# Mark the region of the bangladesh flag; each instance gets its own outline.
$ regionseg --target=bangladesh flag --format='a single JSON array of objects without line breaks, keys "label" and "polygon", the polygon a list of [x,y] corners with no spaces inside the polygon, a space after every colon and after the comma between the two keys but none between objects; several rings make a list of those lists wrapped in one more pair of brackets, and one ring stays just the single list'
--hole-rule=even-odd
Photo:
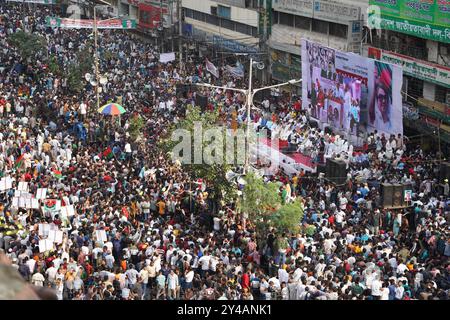
[{"label": "bangladesh flag", "polygon": [[102,156],[107,159],[110,160],[112,157],[113,159],[113,153],[111,148],[109,146],[104,152],[103,150]]},{"label": "bangladesh flag", "polygon": [[23,164],[24,160],[24,156],[23,154],[17,158],[15,164],[15,169],[20,168]]},{"label": "bangladesh flag", "polygon": [[60,179],[64,178],[63,177],[62,174],[60,170],[55,170],[57,169],[53,170],[53,174],[55,178]]}]

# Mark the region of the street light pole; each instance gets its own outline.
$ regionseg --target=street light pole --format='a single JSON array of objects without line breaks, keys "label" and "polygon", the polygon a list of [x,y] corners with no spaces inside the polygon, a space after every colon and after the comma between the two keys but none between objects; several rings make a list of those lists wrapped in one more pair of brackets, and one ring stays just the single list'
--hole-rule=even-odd
[{"label": "street light pole", "polygon": [[250,134],[250,129],[251,121],[250,117],[251,111],[251,107],[253,104],[253,91],[252,86],[253,64],[253,58],[250,58],[249,77],[249,83],[246,100],[247,108],[247,117],[246,138],[246,155],[244,169],[244,174],[247,173],[250,159],[249,153],[250,151],[250,146],[249,142]]},{"label": "street light pole", "polygon": [[246,155],[244,167],[244,174],[248,173],[248,169],[250,157],[250,143],[249,145],[250,127],[251,123],[250,118],[250,111],[253,106],[253,99],[255,94],[260,91],[275,88],[281,87],[287,85],[291,85],[296,84],[302,82],[302,80],[297,80],[293,79],[283,83],[254,89],[252,87],[252,69],[253,61],[254,60],[250,59],[250,64],[249,87],[246,91],[245,89],[234,88],[223,86],[217,86],[206,83],[197,83],[194,85],[203,87],[212,88],[226,90],[230,90],[242,93],[246,95],[247,126],[246,131]]},{"label": "street light pole", "polygon": [[94,6],[93,15],[94,13],[94,49],[95,65],[96,81],[97,85],[95,89],[96,89],[97,109],[97,111],[100,107],[99,85],[99,75],[98,56],[98,45],[97,41],[98,35],[97,21],[96,12],[96,7]]}]

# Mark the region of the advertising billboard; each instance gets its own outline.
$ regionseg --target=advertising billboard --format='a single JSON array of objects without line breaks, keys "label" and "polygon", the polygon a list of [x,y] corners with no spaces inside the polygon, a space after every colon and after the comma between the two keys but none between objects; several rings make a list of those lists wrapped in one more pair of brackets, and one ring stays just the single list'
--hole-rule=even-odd
[{"label": "advertising billboard", "polygon": [[413,35],[419,37],[436,41],[450,43],[450,2],[446,0],[370,0],[369,4],[373,6],[377,6],[381,15],[380,25],[382,29],[386,29]]},{"label": "advertising billboard", "polygon": [[389,134],[403,134],[401,89],[402,85],[402,71],[400,67],[360,56],[349,52],[343,52],[302,39],[302,76],[303,80],[302,89],[303,108],[308,109],[312,117],[317,119],[321,122],[329,125],[339,132],[356,137],[365,132],[377,130]]}]

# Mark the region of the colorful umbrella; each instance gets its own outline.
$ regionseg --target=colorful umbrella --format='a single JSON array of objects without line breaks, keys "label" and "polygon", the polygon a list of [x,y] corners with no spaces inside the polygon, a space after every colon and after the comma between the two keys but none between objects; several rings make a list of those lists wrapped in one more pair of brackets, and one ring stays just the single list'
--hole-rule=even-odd
[{"label": "colorful umbrella", "polygon": [[126,112],[126,110],[120,105],[116,103],[110,103],[108,104],[107,104],[98,109],[98,112],[102,114],[109,115],[120,115]]}]

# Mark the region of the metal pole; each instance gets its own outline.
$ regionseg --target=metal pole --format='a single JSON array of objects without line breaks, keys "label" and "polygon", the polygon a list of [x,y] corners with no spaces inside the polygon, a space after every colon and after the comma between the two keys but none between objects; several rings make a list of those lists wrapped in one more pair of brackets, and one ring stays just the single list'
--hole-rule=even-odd
[{"label": "metal pole", "polygon": [[439,161],[443,160],[442,159],[441,146],[441,137],[440,133],[441,127],[441,121],[439,121],[438,134],[438,145],[439,157]]},{"label": "metal pole", "polygon": [[97,41],[98,35],[97,22],[96,11],[96,7],[94,5],[94,48],[95,66],[96,80],[97,84],[96,89],[97,107],[97,111],[100,107],[100,103],[99,88],[100,83],[99,82],[99,76],[98,57],[98,49],[97,51],[98,45]]},{"label": "metal pole", "polygon": [[248,169],[250,158],[250,141],[249,143],[250,131],[251,119],[250,119],[252,100],[253,96],[252,83],[253,58],[250,58],[249,79],[249,86],[247,92],[246,102],[247,106],[247,117],[246,138],[246,156],[244,170],[245,175],[248,171]]},{"label": "metal pole", "polygon": [[177,6],[178,22],[179,36],[178,40],[179,52],[179,57],[180,71],[183,66],[183,62],[182,64],[183,59],[183,55],[182,38],[182,11],[181,0],[177,0]]}]

